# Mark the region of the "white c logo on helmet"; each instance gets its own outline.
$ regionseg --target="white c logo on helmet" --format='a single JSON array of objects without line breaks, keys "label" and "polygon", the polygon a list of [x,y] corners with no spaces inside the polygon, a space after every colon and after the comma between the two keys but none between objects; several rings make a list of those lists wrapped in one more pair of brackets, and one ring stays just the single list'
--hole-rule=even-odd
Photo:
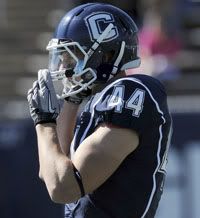
[{"label": "white c logo on helmet", "polygon": [[[88,29],[90,35],[91,41],[93,41],[97,40],[102,33],[109,24],[114,22],[115,21],[113,15],[105,12],[97,12],[99,13],[94,13],[85,18],[86,25]],[[114,26],[111,30],[107,36],[107,37],[104,38],[103,42],[107,42],[112,40],[118,37],[118,31],[117,26]]]}]

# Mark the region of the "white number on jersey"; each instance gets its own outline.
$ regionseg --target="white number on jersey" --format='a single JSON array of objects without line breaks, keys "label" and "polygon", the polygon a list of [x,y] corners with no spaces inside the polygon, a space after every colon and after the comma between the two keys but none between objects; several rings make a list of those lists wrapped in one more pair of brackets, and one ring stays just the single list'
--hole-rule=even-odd
[{"label": "white number on jersey", "polygon": [[[143,109],[144,100],[145,96],[145,92],[144,91],[140,89],[136,89],[130,97],[126,102],[124,107],[133,111],[132,115],[138,117],[139,117]],[[118,86],[116,86],[113,91],[113,92],[108,101],[108,107],[115,108],[115,112],[121,113],[124,105],[124,91],[125,87],[122,85]]]},{"label": "white number on jersey", "polygon": [[115,112],[121,113],[122,111],[122,110],[124,103],[124,99],[123,101],[124,95],[124,91],[125,87],[123,86],[116,86],[114,89],[112,94],[108,101],[108,107],[115,108]]},{"label": "white number on jersey", "polygon": [[139,117],[141,112],[142,112],[143,108],[144,99],[145,95],[145,92],[144,91],[140,89],[136,89],[132,95],[131,96],[126,103],[126,108],[129,109],[133,110],[133,111],[132,115],[138,117]]}]

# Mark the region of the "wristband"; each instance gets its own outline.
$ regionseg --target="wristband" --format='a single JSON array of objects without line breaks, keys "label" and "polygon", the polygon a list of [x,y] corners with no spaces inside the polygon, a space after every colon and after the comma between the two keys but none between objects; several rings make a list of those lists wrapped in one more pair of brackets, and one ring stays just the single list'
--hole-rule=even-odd
[{"label": "wristband", "polygon": [[78,98],[74,98],[70,96],[65,98],[66,101],[74,104],[79,105],[82,103],[82,99]]},{"label": "wristband", "polygon": [[38,124],[51,123],[55,123],[56,125],[56,121],[55,114],[44,112],[40,112],[42,113],[37,113],[37,115],[34,120],[34,125],[36,126]]}]

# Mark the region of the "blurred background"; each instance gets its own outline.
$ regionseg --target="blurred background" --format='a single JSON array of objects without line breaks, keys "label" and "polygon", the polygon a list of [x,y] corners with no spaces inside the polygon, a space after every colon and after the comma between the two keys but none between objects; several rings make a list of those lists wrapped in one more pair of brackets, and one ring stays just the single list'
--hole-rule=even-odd
[{"label": "blurred background", "polygon": [[[79,4],[96,1],[64,0],[41,0],[0,0],[0,172],[0,218],[41,218],[45,217],[52,218],[58,218],[63,216],[63,206],[52,203],[49,198],[44,184],[38,178],[38,161],[35,132],[29,114],[26,98],[27,90],[32,86],[32,82],[36,79],[38,69],[47,67],[48,61],[48,55],[45,49],[60,18],[70,9]],[[139,28],[140,52],[142,59],[142,66],[134,72],[152,75],[162,81],[167,88],[169,106],[174,120],[174,132],[169,156],[168,173],[164,192],[156,218],[200,218],[200,172],[199,168],[200,158],[200,40],[200,0],[133,0],[102,1],[98,2],[107,2],[122,8],[133,17]]]}]

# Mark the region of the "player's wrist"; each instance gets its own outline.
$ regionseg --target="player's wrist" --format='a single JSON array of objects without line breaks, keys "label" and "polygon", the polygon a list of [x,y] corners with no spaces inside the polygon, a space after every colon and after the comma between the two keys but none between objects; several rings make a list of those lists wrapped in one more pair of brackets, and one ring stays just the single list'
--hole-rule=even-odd
[{"label": "player's wrist", "polygon": [[48,138],[53,135],[56,134],[57,129],[57,125],[54,123],[45,123],[41,124],[37,124],[35,127],[37,134],[42,134],[43,136],[47,135],[48,137]]},{"label": "player's wrist", "polygon": [[39,123],[35,126],[37,130],[38,129],[51,128],[56,128],[57,125],[55,124],[57,123],[51,122],[47,123]]}]

